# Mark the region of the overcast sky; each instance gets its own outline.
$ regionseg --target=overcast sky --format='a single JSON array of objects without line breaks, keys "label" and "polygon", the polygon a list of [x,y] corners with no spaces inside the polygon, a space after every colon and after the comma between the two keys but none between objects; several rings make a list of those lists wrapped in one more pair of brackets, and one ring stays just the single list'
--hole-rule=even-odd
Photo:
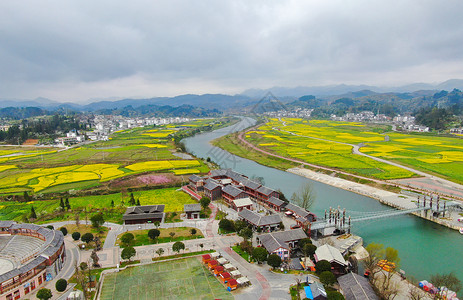
[{"label": "overcast sky", "polygon": [[238,93],[248,88],[266,88],[274,86],[311,86],[343,83],[387,86],[421,82],[434,83],[453,78],[463,78],[463,0],[431,1],[422,0],[358,1],[335,0],[299,1],[251,1],[247,0],[175,1],[102,1],[0,1],[0,98],[35,98],[40,96],[62,101],[83,102],[91,98],[169,96],[187,93]]}]

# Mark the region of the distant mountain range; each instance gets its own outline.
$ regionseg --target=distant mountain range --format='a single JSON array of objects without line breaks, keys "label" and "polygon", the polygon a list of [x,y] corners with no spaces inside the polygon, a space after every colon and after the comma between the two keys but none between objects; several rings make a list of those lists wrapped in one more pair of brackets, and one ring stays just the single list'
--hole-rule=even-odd
[{"label": "distant mountain range", "polygon": [[231,112],[236,111],[241,111],[256,104],[270,92],[275,96],[283,103],[289,103],[296,100],[300,97],[306,95],[312,95],[318,98],[332,101],[341,98],[356,98],[370,96],[390,94],[396,97],[407,99],[422,96],[428,96],[440,90],[452,91],[454,88],[463,89],[463,80],[457,79],[452,79],[439,84],[434,84],[419,83],[396,87],[384,87],[361,85],[344,85],[346,84],[327,86],[301,87],[288,88],[290,87],[275,87],[268,89],[251,89],[237,95],[211,94],[198,95],[190,94],[171,97],[158,97],[142,99],[126,99],[110,101],[111,100],[94,101],[90,104],[82,105],[71,103],[62,103],[44,98],[37,98],[33,100],[25,99],[0,99],[0,108],[11,107],[35,107],[45,109],[51,111],[62,110],[64,111],[69,110],[87,112],[97,112],[101,110],[120,110],[130,106],[133,110],[148,105],[164,106],[168,105],[174,107],[185,105],[190,105],[194,107]]},{"label": "distant mountain range", "polygon": [[463,80],[459,79],[451,79],[439,84],[418,83],[396,87],[385,87],[362,85],[344,85],[346,84],[323,86],[312,86],[314,87],[303,86],[291,88],[287,87],[274,87],[267,89],[249,89],[240,94],[251,98],[264,96],[268,92],[273,93],[276,97],[280,97],[284,96],[289,97],[300,97],[306,95],[312,95],[321,98],[361,91],[369,91],[379,93],[388,93],[386,92],[401,93],[414,92],[424,90],[438,91],[443,90],[451,91],[455,88],[459,89],[463,89]]}]

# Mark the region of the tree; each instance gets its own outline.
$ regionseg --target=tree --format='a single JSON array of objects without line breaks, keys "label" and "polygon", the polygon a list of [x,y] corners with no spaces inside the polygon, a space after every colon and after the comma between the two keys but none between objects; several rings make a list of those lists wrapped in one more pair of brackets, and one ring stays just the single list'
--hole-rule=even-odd
[{"label": "tree", "polygon": [[65,210],[65,206],[62,196],[60,199],[60,206],[61,210]]},{"label": "tree", "polygon": [[239,232],[246,227],[248,227],[248,225],[245,221],[241,220],[236,220],[234,223],[234,227],[237,232]]},{"label": "tree", "polygon": [[170,238],[171,236],[171,242],[176,233],[174,232],[169,232]]},{"label": "tree", "polygon": [[162,248],[160,248],[156,250],[156,253],[160,256],[162,256],[163,252],[164,254],[164,249]]},{"label": "tree", "polygon": [[121,253],[121,258],[125,260],[129,260],[130,263],[132,256],[133,258],[136,254],[136,250],[132,247],[127,247],[123,249]]},{"label": "tree", "polygon": [[132,245],[130,244],[134,241],[134,237],[135,238],[133,234],[128,232],[128,233],[123,234],[121,238],[120,238],[122,243],[124,243],[126,245]]},{"label": "tree", "polygon": [[54,230],[54,226],[52,225],[48,225],[45,227],[51,230]]},{"label": "tree", "polygon": [[211,201],[211,199],[207,197],[202,197],[200,200],[200,204],[204,211],[206,210]]},{"label": "tree", "polygon": [[133,193],[130,193],[130,197],[129,204],[131,205],[135,205],[136,202],[135,201]]},{"label": "tree", "polygon": [[96,249],[94,249],[91,254],[90,258],[92,259],[93,263],[93,267],[97,267],[96,268],[100,267],[99,262],[99,258],[96,252]]},{"label": "tree", "polygon": [[250,255],[251,255],[254,248],[253,248],[252,244],[248,241],[244,241],[240,243],[240,246],[241,250],[242,250]]},{"label": "tree", "polygon": [[113,208],[114,206],[114,201],[112,199],[111,202],[110,206]]},{"label": "tree", "polygon": [[278,268],[281,264],[282,260],[281,260],[280,256],[279,256],[275,254],[270,254],[267,259],[267,263],[273,268]]},{"label": "tree", "polygon": [[161,232],[157,229],[150,229],[148,232],[148,237],[153,240],[155,240],[159,237],[160,233]]},{"label": "tree", "polygon": [[31,206],[30,218],[33,219],[37,219],[37,215],[33,206]]},{"label": "tree", "polygon": [[289,201],[283,192],[279,189],[277,191],[279,195],[279,199],[287,203],[289,202]]},{"label": "tree", "polygon": [[64,279],[60,279],[56,281],[55,287],[58,292],[62,292],[66,290],[67,286],[67,281]]},{"label": "tree", "polygon": [[75,241],[79,240],[81,236],[80,232],[73,232],[71,236],[72,236],[73,240]]},{"label": "tree", "polygon": [[366,249],[369,255],[363,262],[364,263],[364,267],[370,271],[370,277],[372,280],[373,283],[374,281],[375,276],[381,269],[378,265],[379,260],[383,259],[385,255],[384,245],[375,243],[371,243],[367,245]]},{"label": "tree", "polygon": [[307,257],[313,257],[317,248],[316,246],[312,244],[307,243],[303,246],[302,251],[306,258]]},{"label": "tree", "polygon": [[312,242],[310,238],[303,238],[305,239],[301,239],[298,243],[300,249],[302,250],[305,244],[312,244]]},{"label": "tree", "polygon": [[284,223],[281,221],[279,224],[279,228],[282,230],[286,229],[285,228]]},{"label": "tree", "polygon": [[462,288],[462,284],[461,282],[456,275],[452,272],[451,272],[447,274],[435,274],[431,276],[430,282],[437,287],[445,286],[445,287],[458,293],[461,289]]},{"label": "tree", "polygon": [[76,213],[75,216],[75,223],[77,227],[79,227],[80,221],[80,217],[79,213]]},{"label": "tree", "polygon": [[79,266],[80,270],[84,271],[88,268],[88,264],[85,262],[81,262]]},{"label": "tree", "polygon": [[327,291],[327,300],[345,300],[345,298],[340,292],[336,291]]},{"label": "tree", "polygon": [[157,228],[160,226],[160,222],[158,221],[154,221],[156,222],[153,222],[154,227]]},{"label": "tree", "polygon": [[178,253],[180,250],[184,250],[185,248],[185,246],[183,242],[178,241],[174,243],[172,247],[172,250]]},{"label": "tree", "polygon": [[102,213],[98,213],[98,214],[93,215],[90,219],[93,227],[98,228],[103,225],[105,221]]},{"label": "tree", "polygon": [[69,198],[66,198],[65,203],[66,209],[69,210],[71,209],[71,204],[70,206]]},{"label": "tree", "polygon": [[325,271],[331,271],[331,263],[326,260],[319,260],[315,265],[316,273],[319,274],[320,274]]},{"label": "tree", "polygon": [[332,272],[328,271],[324,271],[320,273],[319,278],[321,283],[326,286],[331,287],[336,281],[335,275]]},{"label": "tree", "polygon": [[62,227],[58,229],[63,233],[63,236],[66,236],[68,232],[67,228],[66,227]]},{"label": "tree", "polygon": [[136,206],[141,206],[140,201],[141,200],[137,199],[136,204]]},{"label": "tree", "polygon": [[252,254],[253,258],[257,260],[258,263],[260,263],[266,260],[268,253],[266,249],[262,247],[257,247],[253,249]]},{"label": "tree", "polygon": [[246,241],[251,239],[253,235],[253,231],[248,227],[243,228],[241,231],[239,231],[238,235],[244,239]]},{"label": "tree", "polygon": [[192,236],[196,235],[197,231],[195,228],[191,228],[190,231],[190,232]]},{"label": "tree", "polygon": [[50,289],[42,288],[37,292],[36,297],[40,299],[41,300],[47,300],[53,297],[52,293]]},{"label": "tree", "polygon": [[86,233],[82,235],[81,238],[82,241],[88,244],[89,242],[93,241],[94,237],[92,233]]},{"label": "tree", "polygon": [[226,219],[222,219],[219,223],[219,228],[226,231],[233,232],[235,230],[234,226],[234,222],[232,220]]},{"label": "tree", "polygon": [[30,200],[30,197],[27,191],[24,191],[23,196],[24,196],[24,200],[27,202],[31,201]]},{"label": "tree", "polygon": [[314,189],[313,188],[312,184],[308,183],[299,189],[298,193],[294,193],[291,198],[292,202],[296,204],[302,208],[306,210],[310,210],[310,209],[313,205],[316,199],[316,193]]}]

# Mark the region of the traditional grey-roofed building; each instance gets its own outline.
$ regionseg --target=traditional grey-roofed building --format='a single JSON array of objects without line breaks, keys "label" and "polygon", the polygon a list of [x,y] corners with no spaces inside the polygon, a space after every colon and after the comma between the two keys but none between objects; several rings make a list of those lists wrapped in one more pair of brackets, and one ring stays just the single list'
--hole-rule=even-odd
[{"label": "traditional grey-roofed building", "polygon": [[339,277],[338,282],[341,288],[341,292],[344,296],[346,300],[379,300],[379,297],[375,293],[367,279],[357,274],[353,273],[349,273]]},{"label": "traditional grey-roofed building", "polygon": [[256,191],[256,198],[261,201],[267,202],[272,196],[277,198],[279,197],[279,193],[267,187],[263,186],[260,186]]},{"label": "traditional grey-roofed building", "polygon": [[247,179],[245,176],[230,169],[228,169],[225,175],[229,178],[232,179],[235,184],[238,184]]},{"label": "traditional grey-roofed building", "polygon": [[302,239],[307,238],[306,233],[300,228],[298,229],[284,231],[274,232],[257,236],[257,242],[265,248],[269,253],[273,253],[279,255],[283,259],[289,259],[291,250],[297,246],[298,242]]},{"label": "traditional grey-roofed building", "polygon": [[210,170],[210,172],[208,174],[211,178],[216,179],[221,179],[226,178],[226,174],[228,170],[226,169],[220,169],[218,170]]},{"label": "traditional grey-roofed building", "polygon": [[229,185],[222,188],[222,197],[229,203],[230,203],[234,200],[248,197],[247,193],[240,189],[234,186],[230,185]]},{"label": "traditional grey-roofed building", "polygon": [[194,203],[196,204],[185,204],[184,207],[184,211],[186,214],[187,219],[199,219],[200,217],[201,205],[198,203]]},{"label": "traditional grey-roofed building", "polygon": [[189,177],[189,185],[193,190],[198,191],[202,191],[204,187],[204,179],[197,175],[194,174]]},{"label": "traditional grey-roofed building", "polygon": [[314,300],[318,300],[327,299],[327,294],[322,284],[318,282],[313,282],[315,283],[310,284],[310,289],[312,293],[312,299]]},{"label": "traditional grey-roofed building", "polygon": [[272,196],[267,202],[268,207],[269,206],[276,211],[280,212],[281,211],[282,211],[287,204],[287,202],[285,202],[282,200]]},{"label": "traditional grey-roofed building", "polygon": [[211,199],[211,200],[215,200],[219,199],[222,195],[222,187],[216,180],[212,179],[207,179],[205,183],[206,183],[204,187],[204,192],[205,196]]},{"label": "traditional grey-roofed building", "polygon": [[268,215],[267,216],[256,213],[247,209],[244,209],[238,213],[239,218],[245,221],[249,224],[255,229],[260,228],[267,231],[272,231],[279,228],[280,222],[282,222],[281,218],[278,214]]},{"label": "traditional grey-roofed building", "polygon": [[244,191],[248,193],[251,196],[255,198],[257,195],[257,189],[262,185],[259,183],[248,179],[244,179],[240,184],[244,187]]},{"label": "traditional grey-roofed building", "polygon": [[164,214],[165,205],[151,205],[147,206],[140,206],[128,207],[124,213],[123,218],[124,224],[139,224],[155,222],[156,221],[161,222]]},{"label": "traditional grey-roofed building", "polygon": [[339,250],[332,246],[327,244],[326,244],[317,248],[314,256],[317,262],[321,260],[325,260],[329,262],[330,262],[331,265],[334,273],[339,275],[340,274],[345,274],[347,265],[347,263],[343,257]]},{"label": "traditional grey-roofed building", "polygon": [[287,203],[285,207],[285,210],[293,213],[294,217],[300,224],[301,225],[307,221],[312,222],[316,221],[316,215],[296,205],[291,203]]}]

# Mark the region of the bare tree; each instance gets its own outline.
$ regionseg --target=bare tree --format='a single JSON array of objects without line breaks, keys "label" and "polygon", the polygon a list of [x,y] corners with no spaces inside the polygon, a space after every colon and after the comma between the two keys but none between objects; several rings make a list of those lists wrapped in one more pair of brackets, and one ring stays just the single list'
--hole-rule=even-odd
[{"label": "bare tree", "polygon": [[310,210],[310,209],[313,205],[316,199],[316,193],[311,183],[306,184],[300,188],[298,192],[293,194],[291,198],[292,202],[296,204],[302,208],[306,210]]},{"label": "bare tree", "polygon": [[88,299],[87,281],[87,277],[84,272],[80,269],[78,264],[77,261],[74,261],[75,275],[75,277],[77,281],[77,283],[81,285],[84,296],[84,299]]}]

